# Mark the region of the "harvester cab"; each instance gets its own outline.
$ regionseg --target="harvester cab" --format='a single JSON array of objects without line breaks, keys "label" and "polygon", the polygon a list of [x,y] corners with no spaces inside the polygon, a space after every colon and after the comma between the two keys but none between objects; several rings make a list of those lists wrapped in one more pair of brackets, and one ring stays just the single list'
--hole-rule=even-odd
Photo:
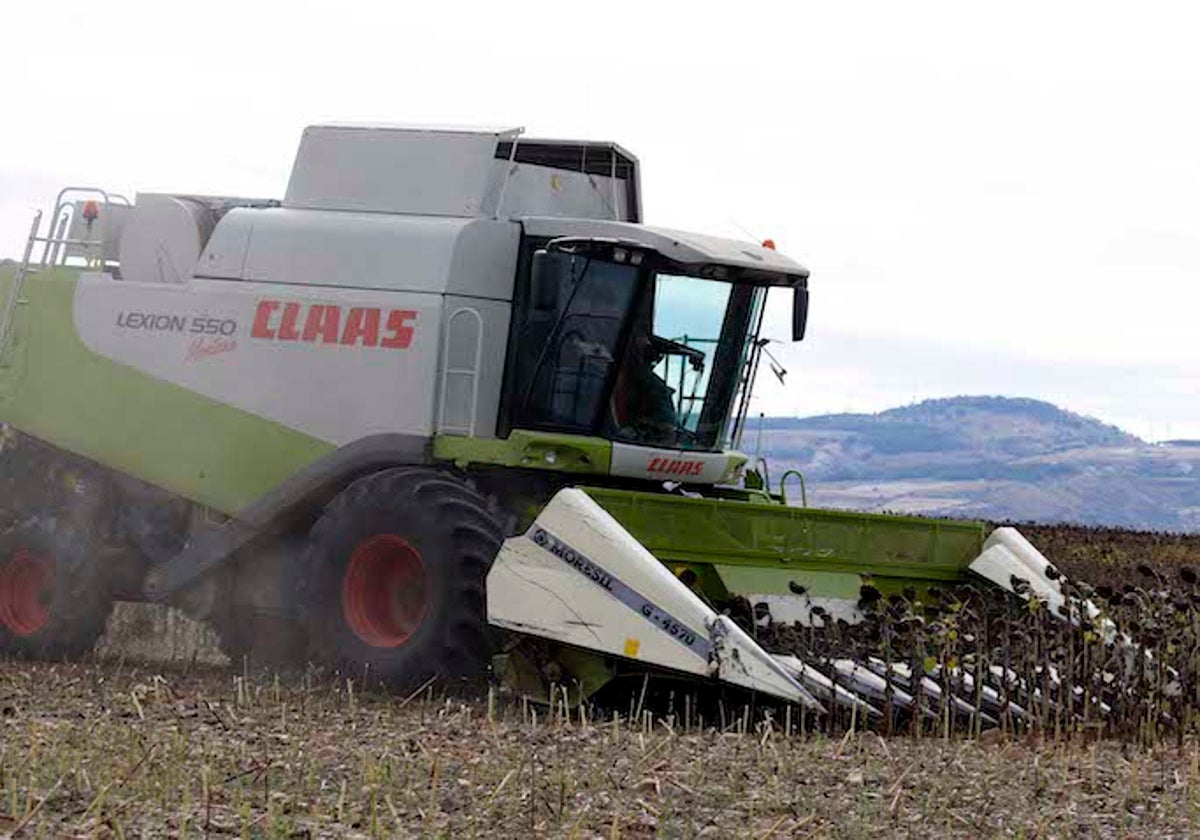
[{"label": "harvester cab", "polygon": [[[1047,598],[1059,591],[1037,549],[1012,534],[988,535],[980,523],[881,516],[785,505],[737,451],[765,339],[760,335],[769,289],[790,293],[793,341],[805,335],[809,273],[766,243],[755,244],[646,226],[642,221],[638,161],[616,144],[528,139],[515,129],[473,131],[337,125],[306,129],[282,200],[187,194],[137,194],[135,203],[101,190],[64,190],[45,228],[35,219],[20,266],[0,275],[0,483],[0,649],[71,656],[91,648],[115,599],[165,601],[211,623],[232,658],[286,653],[408,686],[440,674],[492,672],[523,692],[546,698],[556,682],[586,697],[615,676],[649,667],[820,707],[819,699],[856,704],[831,666],[768,653],[746,631],[763,622],[814,624],[861,620],[863,585],[886,596],[979,574],[1010,590],[1032,575]],[[863,667],[840,679],[874,686]]]},{"label": "harvester cab", "polygon": [[[748,406],[767,289],[781,285],[806,294],[806,271],[776,256],[770,269],[762,265],[764,258],[743,247],[743,255],[714,247],[682,246],[679,237],[639,226],[575,222],[570,235],[549,239],[533,234],[528,276],[519,276],[501,416],[501,431],[536,430],[603,440],[611,447],[611,474],[630,478],[669,479],[698,484],[736,483],[744,460],[735,450]],[[569,226],[529,219],[525,231],[547,232]]]}]

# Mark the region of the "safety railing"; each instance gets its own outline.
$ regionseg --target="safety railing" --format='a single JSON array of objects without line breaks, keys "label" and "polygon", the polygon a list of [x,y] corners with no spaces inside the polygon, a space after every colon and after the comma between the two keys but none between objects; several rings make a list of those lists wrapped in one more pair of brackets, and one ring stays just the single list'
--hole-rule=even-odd
[{"label": "safety railing", "polygon": [[[0,363],[7,358],[17,307],[25,303],[23,296],[25,284],[30,274],[65,263],[74,249],[79,249],[88,265],[97,264],[100,271],[108,270],[105,233],[110,214],[105,210],[118,205],[128,208],[132,206],[126,196],[91,187],[67,186],[58,193],[45,236],[40,235],[43,216],[41,211],[35,213],[23,255],[5,302],[0,322]],[[84,200],[85,213],[89,202],[94,202],[95,217],[97,221],[97,235],[93,238],[67,237],[76,207],[75,202],[86,196],[99,197]],[[37,268],[31,266],[34,250],[38,243],[42,245],[42,253]],[[97,257],[90,256],[94,249]]]}]

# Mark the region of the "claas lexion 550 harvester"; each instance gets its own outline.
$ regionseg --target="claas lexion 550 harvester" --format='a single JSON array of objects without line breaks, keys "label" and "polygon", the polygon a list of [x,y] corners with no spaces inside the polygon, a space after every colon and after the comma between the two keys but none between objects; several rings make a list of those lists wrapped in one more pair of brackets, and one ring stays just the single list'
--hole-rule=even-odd
[{"label": "claas lexion 550 harvester", "polygon": [[765,340],[759,336],[769,289],[792,302],[792,340],[804,337],[809,272],[773,248],[643,225],[637,159],[615,144],[528,139],[519,132],[324,125],[304,131],[283,201],[175,194],[137,194],[135,203],[99,189],[63,189],[45,226],[35,217],[22,262],[2,277],[0,336],[0,650],[60,658],[86,652],[102,632],[114,600],[169,602],[210,623],[232,658],[250,655],[259,645],[403,686],[488,668],[524,694],[545,698],[556,683],[585,698],[616,677],[651,672],[746,690],[815,710],[878,699],[878,673],[857,663],[816,664],[763,647],[720,607],[740,597],[773,623],[856,621],[864,582],[885,594],[976,578],[1012,591],[1016,577],[1053,604],[1063,599],[1044,558],[1011,528],[988,533],[982,524],[852,513],[792,504],[738,448]]}]

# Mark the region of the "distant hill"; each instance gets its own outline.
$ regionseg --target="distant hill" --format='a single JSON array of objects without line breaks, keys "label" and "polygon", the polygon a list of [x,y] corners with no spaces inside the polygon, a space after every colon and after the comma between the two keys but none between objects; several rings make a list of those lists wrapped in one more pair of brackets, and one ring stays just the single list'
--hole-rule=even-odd
[{"label": "distant hill", "polygon": [[[1150,444],[1112,425],[1037,400],[977,396],[931,400],[874,414],[835,414],[804,418],[772,418],[762,421],[762,449],[777,476],[786,468],[800,469],[811,484],[814,502],[830,506],[984,518],[1086,523],[1185,531],[1200,530],[1200,447],[1191,441]],[[751,421],[743,447],[753,450],[757,434],[756,424]]]}]

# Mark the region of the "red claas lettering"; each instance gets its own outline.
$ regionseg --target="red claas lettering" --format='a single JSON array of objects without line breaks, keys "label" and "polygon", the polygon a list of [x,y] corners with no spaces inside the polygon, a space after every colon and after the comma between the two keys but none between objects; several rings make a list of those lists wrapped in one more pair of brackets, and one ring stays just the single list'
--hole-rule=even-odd
[{"label": "red claas lettering", "polygon": [[388,316],[386,328],[389,334],[381,343],[381,347],[393,349],[405,349],[409,347],[415,332],[414,327],[409,324],[416,319],[417,315],[416,311],[410,310],[392,310]]},{"label": "red claas lettering", "polygon": [[276,335],[270,324],[272,315],[280,307],[280,302],[275,300],[263,300],[258,303],[251,333],[252,338],[267,339],[273,339]]},{"label": "red claas lettering", "polygon": [[400,309],[391,310],[374,307],[350,307],[344,314],[341,307],[331,304],[314,304],[265,299],[257,303],[251,334],[254,339],[389,349],[408,349],[414,339],[418,314],[416,310]]},{"label": "red claas lettering", "polygon": [[276,336],[279,341],[294,341],[300,339],[300,334],[296,327],[300,315],[301,305],[297,303],[291,302],[284,305],[283,313]]},{"label": "red claas lettering", "polygon": [[337,344],[339,340],[340,326],[340,308],[332,305],[315,305],[310,308],[305,323],[302,340],[306,342],[318,342],[328,344]]},{"label": "red claas lettering", "polygon": [[353,307],[349,312],[340,344],[348,346],[361,345],[369,347],[377,347],[379,340],[380,310],[373,308]]},{"label": "red claas lettering", "polygon": [[653,457],[647,466],[647,472],[666,476],[695,477],[702,474],[705,462],[697,460],[688,460],[657,457]]}]

